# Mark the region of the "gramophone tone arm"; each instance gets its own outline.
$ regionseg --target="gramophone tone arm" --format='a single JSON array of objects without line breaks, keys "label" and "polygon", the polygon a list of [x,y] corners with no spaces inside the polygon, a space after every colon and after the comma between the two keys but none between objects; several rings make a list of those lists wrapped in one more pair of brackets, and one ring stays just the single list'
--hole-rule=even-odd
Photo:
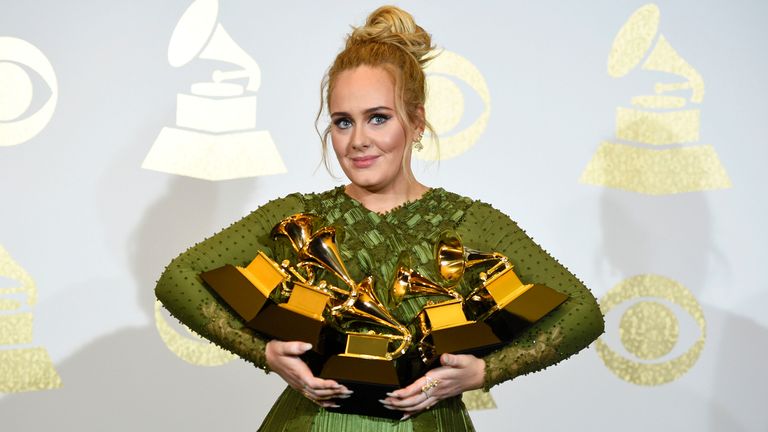
[{"label": "gramophone tone arm", "polygon": [[[306,278],[297,271],[295,267],[291,266],[289,260],[282,260],[281,266],[284,270],[299,281],[303,283],[312,284],[312,280],[314,275],[308,271],[308,277]],[[301,264],[299,262],[299,267]]]},{"label": "gramophone tone arm", "polygon": [[329,284],[325,280],[321,280],[316,286],[319,289],[330,293],[339,294],[346,297],[350,296],[350,292],[346,290],[337,287],[333,285]]}]

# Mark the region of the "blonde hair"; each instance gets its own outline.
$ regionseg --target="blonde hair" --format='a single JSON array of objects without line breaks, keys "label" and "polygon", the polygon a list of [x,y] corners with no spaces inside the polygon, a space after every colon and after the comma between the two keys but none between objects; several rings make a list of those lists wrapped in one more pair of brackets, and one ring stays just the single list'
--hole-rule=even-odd
[{"label": "blonde hair", "polygon": [[362,27],[355,27],[347,37],[345,47],[337,56],[321,82],[321,98],[319,111],[316,117],[315,126],[322,143],[322,160],[327,170],[331,172],[327,155],[328,139],[331,129],[330,123],[321,133],[317,125],[324,110],[329,110],[331,97],[337,77],[342,72],[361,66],[380,67],[389,74],[395,85],[395,112],[405,131],[412,131],[420,123],[434,138],[437,146],[436,134],[426,119],[426,114],[421,111],[426,101],[426,82],[423,66],[434,57],[429,54],[434,48],[431,43],[431,36],[421,27],[416,24],[411,14],[394,6],[382,6],[371,13]]}]

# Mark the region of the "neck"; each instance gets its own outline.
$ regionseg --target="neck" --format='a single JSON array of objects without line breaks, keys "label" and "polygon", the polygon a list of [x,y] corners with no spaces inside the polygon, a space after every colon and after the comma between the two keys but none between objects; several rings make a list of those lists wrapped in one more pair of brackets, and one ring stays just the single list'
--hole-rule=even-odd
[{"label": "neck", "polygon": [[372,190],[353,184],[348,184],[345,188],[345,192],[351,197],[361,203],[362,206],[376,213],[385,213],[405,203],[419,199],[429,188],[418,182],[413,180],[401,185],[395,186],[381,190]]}]

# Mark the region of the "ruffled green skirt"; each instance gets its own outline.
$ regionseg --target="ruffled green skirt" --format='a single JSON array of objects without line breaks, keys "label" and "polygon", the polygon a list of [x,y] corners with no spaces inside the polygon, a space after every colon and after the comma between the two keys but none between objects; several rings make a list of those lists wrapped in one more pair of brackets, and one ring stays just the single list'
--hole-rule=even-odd
[{"label": "ruffled green skirt", "polygon": [[328,411],[319,407],[288,386],[280,396],[265,419],[259,430],[264,432],[291,431],[333,432],[342,431],[367,432],[457,432],[474,431],[473,425],[460,396],[441,401],[428,411],[423,412],[413,418],[403,421],[357,415],[343,414]]}]

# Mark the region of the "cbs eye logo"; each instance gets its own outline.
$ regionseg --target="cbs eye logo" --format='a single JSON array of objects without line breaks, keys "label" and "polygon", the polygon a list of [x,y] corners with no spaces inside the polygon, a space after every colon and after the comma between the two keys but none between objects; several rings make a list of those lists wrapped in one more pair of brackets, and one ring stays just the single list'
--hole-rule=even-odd
[{"label": "cbs eye logo", "polygon": [[[683,285],[669,278],[650,274],[631,277],[614,286],[600,301],[600,306],[606,320],[606,334],[595,342],[596,351],[610,371],[621,379],[634,384],[650,386],[671,382],[685,374],[697,361],[705,343],[706,325],[701,307],[694,297]],[[616,350],[610,346],[622,345],[623,349]]]},{"label": "cbs eye logo", "polygon": [[[432,140],[425,138],[423,150],[412,153],[418,158],[424,160],[443,160],[455,157],[465,152],[474,145],[486,128],[490,114],[490,94],[485,79],[479,70],[467,59],[451,51],[443,50],[430,53],[436,57],[428,63],[425,69],[427,89],[427,99],[425,105],[427,119],[433,127],[439,138],[439,146],[435,146]],[[466,128],[458,128],[465,116],[465,93],[458,84],[471,88],[479,97],[482,103],[482,111]]]},{"label": "cbs eye logo", "polygon": [[[0,37],[0,146],[13,146],[29,140],[38,134],[48,124],[56,107],[58,96],[58,84],[52,65],[44,54],[33,45],[23,40],[11,37]],[[31,109],[35,91],[30,72],[40,77],[50,90],[50,95],[47,101],[37,109]]]}]

